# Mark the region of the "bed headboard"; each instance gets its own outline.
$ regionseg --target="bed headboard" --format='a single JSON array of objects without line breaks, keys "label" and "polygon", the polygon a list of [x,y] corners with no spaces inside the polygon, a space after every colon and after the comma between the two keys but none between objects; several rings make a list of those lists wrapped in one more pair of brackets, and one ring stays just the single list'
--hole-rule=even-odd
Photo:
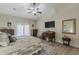
[{"label": "bed headboard", "polygon": [[14,29],[0,29],[1,32],[10,33],[8,34],[14,35]]}]

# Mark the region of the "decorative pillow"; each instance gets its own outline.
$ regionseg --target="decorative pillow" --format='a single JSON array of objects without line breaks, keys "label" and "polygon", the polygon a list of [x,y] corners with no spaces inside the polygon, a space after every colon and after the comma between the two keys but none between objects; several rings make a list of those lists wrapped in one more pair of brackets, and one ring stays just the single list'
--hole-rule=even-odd
[{"label": "decorative pillow", "polygon": [[16,37],[12,36],[8,36],[10,43],[13,42],[15,42],[17,40]]},{"label": "decorative pillow", "polygon": [[16,40],[18,39],[14,36],[12,36],[13,40],[17,41]]}]

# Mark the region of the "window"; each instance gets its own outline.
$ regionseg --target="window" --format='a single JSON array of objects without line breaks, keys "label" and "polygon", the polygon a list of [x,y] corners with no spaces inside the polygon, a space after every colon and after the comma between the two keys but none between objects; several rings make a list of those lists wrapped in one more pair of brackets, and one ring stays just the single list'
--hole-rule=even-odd
[{"label": "window", "polygon": [[16,35],[19,36],[27,36],[25,35],[30,36],[30,28],[28,24],[18,24],[17,26],[16,33],[17,31]]}]

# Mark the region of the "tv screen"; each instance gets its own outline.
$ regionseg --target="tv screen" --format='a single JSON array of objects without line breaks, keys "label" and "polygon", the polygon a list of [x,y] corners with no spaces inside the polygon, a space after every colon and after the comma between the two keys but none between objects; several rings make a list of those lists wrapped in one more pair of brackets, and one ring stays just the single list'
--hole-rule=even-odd
[{"label": "tv screen", "polygon": [[54,28],[55,26],[55,21],[51,21],[49,22],[45,22],[45,28]]}]

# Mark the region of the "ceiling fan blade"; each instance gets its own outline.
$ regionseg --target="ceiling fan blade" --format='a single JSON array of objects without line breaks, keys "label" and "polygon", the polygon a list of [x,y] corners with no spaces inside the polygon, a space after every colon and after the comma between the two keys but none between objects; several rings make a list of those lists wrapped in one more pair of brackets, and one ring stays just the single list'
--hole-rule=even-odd
[{"label": "ceiling fan blade", "polygon": [[36,12],[42,14],[42,12],[38,11]]},{"label": "ceiling fan blade", "polygon": [[31,8],[27,8],[27,10],[34,10],[34,8],[30,7]]},{"label": "ceiling fan blade", "polygon": [[32,10],[28,10],[27,13],[32,13],[34,11]]}]

